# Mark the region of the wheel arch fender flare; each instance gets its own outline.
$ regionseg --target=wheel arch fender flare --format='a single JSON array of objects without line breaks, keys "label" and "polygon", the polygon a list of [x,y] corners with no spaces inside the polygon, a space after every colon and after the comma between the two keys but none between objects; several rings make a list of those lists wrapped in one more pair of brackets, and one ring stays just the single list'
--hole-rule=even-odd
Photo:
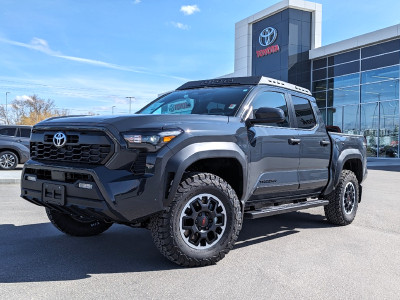
[{"label": "wheel arch fender flare", "polygon": [[[359,150],[355,149],[346,149],[341,152],[336,163],[336,165],[333,171],[333,187],[336,187],[339,181],[340,175],[342,171],[344,166],[348,160],[355,159],[359,160],[364,169],[363,162],[363,156]],[[364,176],[363,172],[361,176]]]},{"label": "wheel arch fender flare", "polygon": [[[164,206],[168,206],[172,202],[173,198],[184,175],[185,170],[191,165],[197,161],[209,158],[234,158],[240,163],[243,173],[243,190],[244,192],[247,182],[247,159],[245,154],[241,148],[237,144],[230,142],[204,142],[200,143],[195,143],[187,146],[176,153],[168,160],[165,168],[164,177],[167,177],[169,173],[175,173],[168,194],[168,197],[164,197]],[[167,184],[163,188],[168,189]],[[165,185],[168,182],[164,181]]]},{"label": "wheel arch fender flare", "polygon": [[0,153],[7,151],[8,151],[12,152],[16,154],[19,161],[21,160],[22,156],[21,151],[20,153],[20,149],[17,149],[19,148],[11,144],[6,147],[2,148],[0,148]]}]

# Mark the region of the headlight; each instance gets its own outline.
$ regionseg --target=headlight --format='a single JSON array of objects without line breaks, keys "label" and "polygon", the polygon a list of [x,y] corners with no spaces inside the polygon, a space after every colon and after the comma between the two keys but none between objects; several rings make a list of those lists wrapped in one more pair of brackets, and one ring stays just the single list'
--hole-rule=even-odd
[{"label": "headlight", "polygon": [[128,145],[129,148],[144,148],[148,150],[146,151],[152,152],[156,151],[171,141],[176,137],[183,133],[183,131],[179,129],[175,130],[171,130],[158,132],[154,132],[132,133],[127,133],[123,134],[123,136]]}]

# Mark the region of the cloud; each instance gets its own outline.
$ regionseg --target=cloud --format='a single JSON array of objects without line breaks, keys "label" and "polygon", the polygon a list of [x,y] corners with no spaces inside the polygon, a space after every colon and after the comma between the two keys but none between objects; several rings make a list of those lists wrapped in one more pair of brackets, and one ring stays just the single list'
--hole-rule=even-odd
[{"label": "cloud", "polygon": [[54,57],[61,58],[68,60],[75,61],[88,64],[100,66],[112,69],[123,70],[123,71],[142,72],[131,68],[114,64],[109,63],[97,60],[90,59],[71,56],[64,55],[59,52],[52,50],[49,46],[46,40],[41,39],[36,37],[34,37],[29,44],[0,38],[0,42],[4,42],[5,43],[38,51]]},{"label": "cloud", "polygon": [[141,0],[133,0],[135,1],[132,3],[137,4],[141,3]]},{"label": "cloud", "polygon": [[[52,50],[46,40],[34,37],[29,44],[11,40],[5,39],[0,37],[0,42],[37,51],[41,52],[50,56],[81,63],[102,67],[116,70],[132,72],[137,73],[157,76],[175,79],[183,81],[188,81],[188,79],[181,77],[165,74],[155,73],[145,68],[136,68],[114,64],[97,60],[65,55],[57,51]],[[180,23],[176,23],[176,27],[182,26],[181,30],[182,29],[188,29],[188,26]]]},{"label": "cloud", "polygon": [[184,13],[184,15],[191,15],[195,13],[196,12],[200,12],[200,10],[198,6],[196,5],[189,5],[185,6],[181,6],[180,11]]},{"label": "cloud", "polygon": [[173,22],[172,20],[171,24],[175,27],[183,30],[189,30],[190,28],[191,27],[185,24],[183,24],[179,22]]},{"label": "cloud", "polygon": [[20,100],[18,101],[22,100],[24,101],[27,100],[31,100],[31,97],[26,95],[20,95],[22,96],[17,95],[15,98],[15,100]]}]

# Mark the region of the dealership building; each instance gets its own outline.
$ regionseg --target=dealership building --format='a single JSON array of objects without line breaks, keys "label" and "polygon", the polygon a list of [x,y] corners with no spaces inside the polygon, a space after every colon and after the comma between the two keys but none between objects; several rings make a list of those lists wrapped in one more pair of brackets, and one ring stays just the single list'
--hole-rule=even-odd
[{"label": "dealership building", "polygon": [[274,5],[235,24],[235,56],[234,73],[230,76],[251,76],[262,75],[289,82],[310,89],[328,125],[338,126],[343,133],[360,134],[366,136],[368,147],[368,157],[382,157],[399,158],[399,117],[400,41],[400,24],[321,47],[322,4],[297,0],[285,0]]}]

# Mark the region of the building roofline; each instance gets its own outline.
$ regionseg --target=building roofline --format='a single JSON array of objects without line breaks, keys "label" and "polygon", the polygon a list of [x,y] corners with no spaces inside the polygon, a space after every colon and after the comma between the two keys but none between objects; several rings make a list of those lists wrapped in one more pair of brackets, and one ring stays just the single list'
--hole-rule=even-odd
[{"label": "building roofline", "polygon": [[350,51],[350,50],[382,42],[387,40],[391,40],[400,37],[400,24],[391,26],[351,38],[310,50],[309,53],[309,59],[316,59],[322,57],[329,56],[337,53]]},{"label": "building roofline", "polygon": [[280,12],[286,9],[291,8],[311,12],[312,17],[311,28],[311,48],[321,47],[322,10],[322,5],[318,3],[300,0],[283,0],[234,24],[235,26],[235,53],[234,72],[235,76],[247,76],[251,75],[252,61],[252,28],[253,24]]},{"label": "building roofline", "polygon": [[236,28],[237,27],[257,22],[268,17],[288,8],[293,8],[301,10],[313,12],[319,10],[317,11],[322,11],[322,5],[318,3],[308,1],[298,0],[283,0],[246,18],[243,19],[235,24]]}]

